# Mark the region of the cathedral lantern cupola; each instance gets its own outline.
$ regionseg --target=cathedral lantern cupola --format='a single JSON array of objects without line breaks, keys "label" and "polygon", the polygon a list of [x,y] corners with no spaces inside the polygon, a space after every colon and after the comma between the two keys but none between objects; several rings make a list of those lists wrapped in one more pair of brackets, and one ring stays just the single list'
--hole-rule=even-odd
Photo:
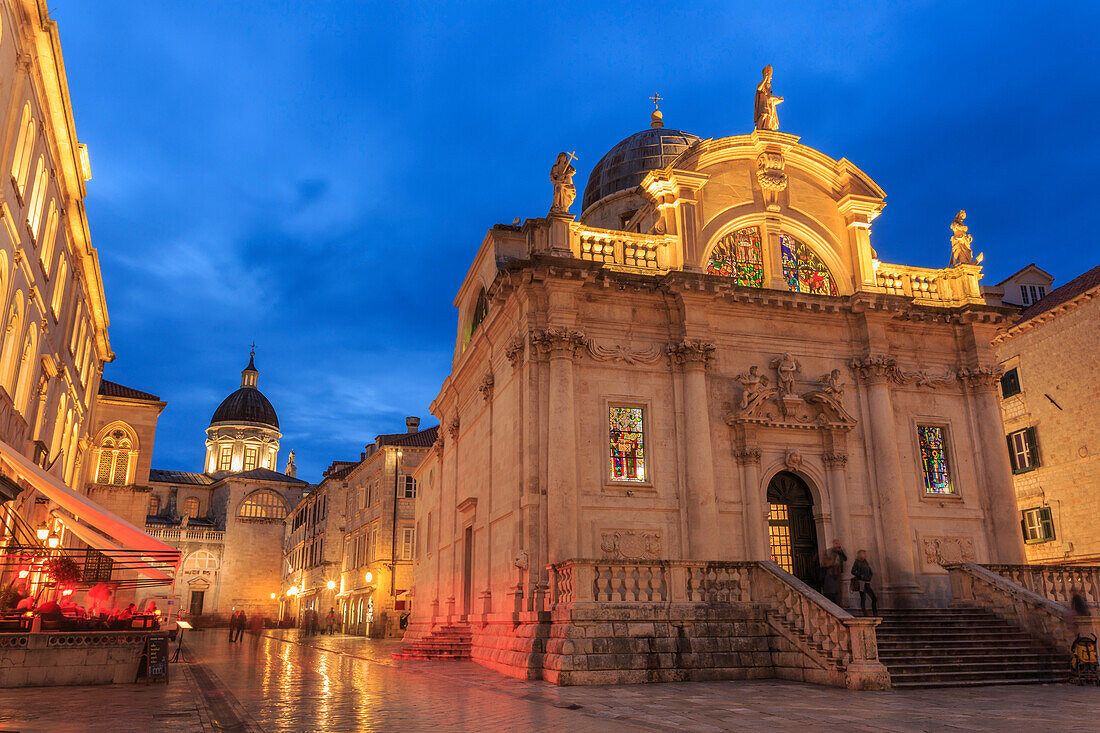
[{"label": "cathedral lantern cupola", "polygon": [[224,399],[213,414],[207,432],[206,472],[210,473],[250,471],[259,468],[276,469],[280,437],[278,417],[273,406],[258,388],[258,371],[255,366],[253,349],[247,366],[241,373],[241,387]]}]

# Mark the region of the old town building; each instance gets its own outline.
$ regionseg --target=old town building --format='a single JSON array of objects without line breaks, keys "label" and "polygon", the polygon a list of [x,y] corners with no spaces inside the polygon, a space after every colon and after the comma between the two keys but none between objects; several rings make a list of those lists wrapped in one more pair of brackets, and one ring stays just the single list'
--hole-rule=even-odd
[{"label": "old town building", "polygon": [[994,340],[1004,371],[1001,381],[1001,405],[1017,501],[1020,509],[1020,527],[1029,563],[1100,563],[1100,404],[1100,354],[1093,344],[1100,327],[1100,265],[1049,293],[1038,288],[1049,287],[1053,279],[1033,265],[1029,266],[1038,282],[1005,289],[1005,300],[1022,292],[1027,296],[1010,301],[1027,307]]},{"label": "old town building", "polygon": [[873,620],[852,617],[795,580],[816,585],[818,557],[838,538],[849,553],[866,548],[885,607],[942,607],[958,592],[945,567],[958,563],[1020,563],[1024,557],[997,397],[998,359],[990,341],[1013,310],[983,296],[964,211],[944,227],[943,268],[929,269],[889,263],[890,242],[871,243],[871,225],[885,205],[885,192],[851,160],[834,160],[777,129],[769,68],[758,92],[757,127],[749,133],[708,139],[663,127],[661,114],[602,158],[589,177],[579,221],[568,211],[575,195],[569,154],[560,154],[550,173],[554,189],[549,215],[489,229],[455,298],[458,316],[452,369],[430,407],[444,428],[419,470],[418,543],[410,655],[441,634],[471,635],[473,659],[511,674],[571,684],[673,679],[776,676],[862,687],[884,686],[888,677],[875,652]]},{"label": "old town building", "polygon": [[88,495],[112,512],[144,528],[150,536],[180,550],[183,560],[171,587],[141,589],[134,594],[137,601],[156,600],[161,608],[177,609],[192,617],[222,617],[235,609],[256,610],[273,619],[279,614],[282,571],[283,521],[309,484],[293,476],[275,471],[281,435],[276,410],[258,388],[259,374],[251,357],[241,376],[241,388],[227,396],[214,412],[206,432],[206,471],[196,472],[150,468],[157,420],[165,405],[156,396],[104,380],[100,389],[100,408],[94,413],[92,459],[86,473]]},{"label": "old town building", "polygon": [[346,473],[345,518],[341,572],[337,602],[342,625],[346,632],[371,636],[401,636],[402,619],[411,609],[412,560],[416,539],[414,514],[418,488],[413,473],[437,439],[438,426],[420,430],[420,418],[408,417],[405,433],[379,435],[364,451],[359,462]]}]

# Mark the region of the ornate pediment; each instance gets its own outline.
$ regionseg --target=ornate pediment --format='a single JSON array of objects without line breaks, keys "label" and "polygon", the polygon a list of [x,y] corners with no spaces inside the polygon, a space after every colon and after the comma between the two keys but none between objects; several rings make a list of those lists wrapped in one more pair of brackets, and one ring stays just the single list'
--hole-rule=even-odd
[{"label": "ornate pediment", "polygon": [[840,380],[840,369],[834,369],[817,379],[816,388],[801,392],[798,391],[797,377],[801,372],[801,364],[788,353],[771,359],[770,366],[776,373],[775,387],[771,386],[772,380],[755,365],[735,378],[742,386],[741,399],[737,407],[726,418],[727,424],[751,423],[781,427],[820,429],[851,429],[857,422],[843,407],[843,384]]}]

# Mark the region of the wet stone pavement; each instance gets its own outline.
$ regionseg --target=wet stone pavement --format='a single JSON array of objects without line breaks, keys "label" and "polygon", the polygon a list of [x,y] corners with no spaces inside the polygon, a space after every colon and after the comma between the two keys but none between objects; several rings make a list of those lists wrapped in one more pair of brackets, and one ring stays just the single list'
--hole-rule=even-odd
[{"label": "wet stone pavement", "polygon": [[857,692],[779,681],[726,682],[566,688],[508,678],[469,662],[396,662],[388,656],[401,644],[343,636],[300,637],[296,631],[277,632],[231,645],[222,631],[189,634],[184,646],[192,665],[174,665],[171,685],[0,690],[0,731],[166,731],[289,731],[508,731],[705,731],[736,730],[808,731],[825,728],[848,731],[1099,730],[1100,689],[1060,685],[983,687],[960,690],[924,690]]}]

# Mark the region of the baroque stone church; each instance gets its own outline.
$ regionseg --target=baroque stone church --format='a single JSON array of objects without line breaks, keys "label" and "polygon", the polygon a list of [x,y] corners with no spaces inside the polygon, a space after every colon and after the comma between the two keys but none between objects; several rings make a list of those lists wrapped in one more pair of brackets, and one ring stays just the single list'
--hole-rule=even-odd
[{"label": "baroque stone church", "polygon": [[[754,130],[712,139],[664,127],[662,112],[603,156],[588,177],[579,218],[569,212],[575,196],[570,154],[560,154],[551,172],[554,194],[549,215],[489,229],[457,294],[458,320],[452,369],[430,408],[443,424],[437,444],[420,466],[414,611],[406,640],[417,643],[454,624],[469,624],[473,659],[509,674],[570,684],[655,680],[778,676],[866,688],[889,684],[875,650],[874,619],[853,617],[812,591],[820,555],[837,539],[849,554],[866,549],[884,607],[943,607],[952,595],[946,568],[955,562],[1020,563],[1024,556],[997,396],[998,362],[990,341],[1010,311],[981,291],[982,271],[961,213],[942,242],[944,267],[932,269],[889,263],[871,245],[871,225],[885,206],[885,191],[852,161],[829,157],[779,129],[769,67],[757,93]],[[721,657],[683,654],[686,640]]]}]

